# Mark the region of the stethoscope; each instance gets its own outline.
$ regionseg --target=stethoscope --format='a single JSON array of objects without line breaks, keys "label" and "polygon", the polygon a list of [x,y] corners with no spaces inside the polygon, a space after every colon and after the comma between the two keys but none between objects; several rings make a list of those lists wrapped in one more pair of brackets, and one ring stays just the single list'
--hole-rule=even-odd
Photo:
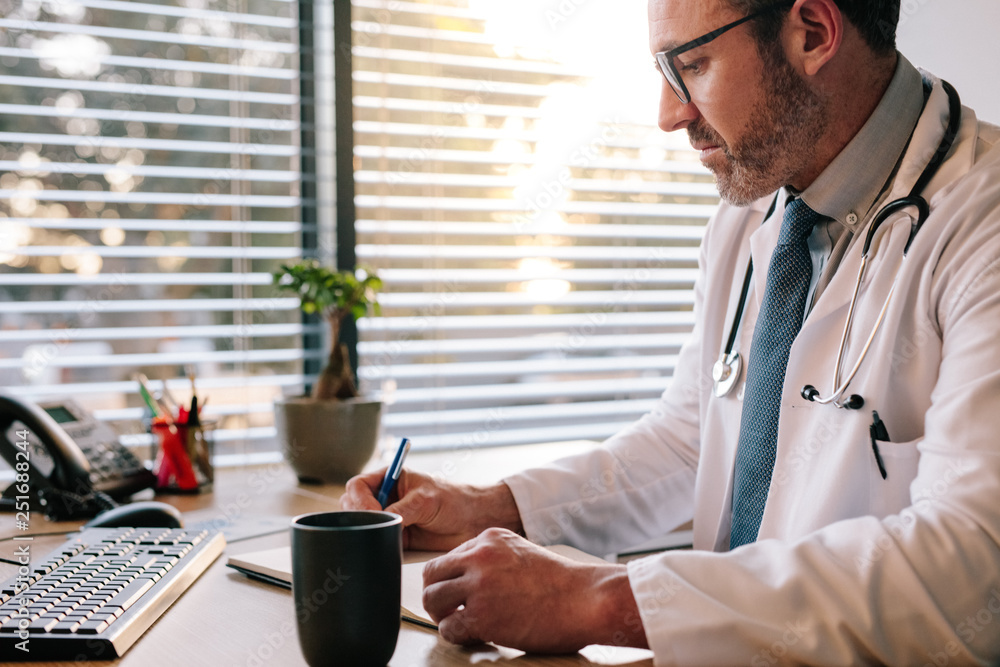
[{"label": "stethoscope", "polygon": [[[858,295],[867,269],[872,241],[879,227],[893,214],[907,208],[916,208],[917,218],[911,225],[910,233],[903,250],[904,260],[917,233],[929,215],[929,203],[920,194],[934,176],[952,147],[959,130],[961,107],[959,95],[949,83],[942,80],[942,85],[949,98],[949,120],[947,129],[935,153],[908,196],[897,199],[885,205],[877,214],[869,227],[862,251],[862,258],[841,339],[830,394],[823,398],[814,385],[805,385],[800,393],[808,401],[856,411],[865,405],[864,397],[854,394],[841,401],[864,360],[883,321],[893,294],[902,264],[897,269],[891,286],[875,323],[855,364],[841,383],[840,379],[847,341],[853,321]],[[730,394],[740,376],[743,363],[741,354],[734,350],[735,340],[742,320],[753,272],[752,258],[748,263],[739,301],[724,349],[712,369],[714,395],[720,398]],[[763,219],[767,220],[773,214],[777,201],[777,195]]]}]

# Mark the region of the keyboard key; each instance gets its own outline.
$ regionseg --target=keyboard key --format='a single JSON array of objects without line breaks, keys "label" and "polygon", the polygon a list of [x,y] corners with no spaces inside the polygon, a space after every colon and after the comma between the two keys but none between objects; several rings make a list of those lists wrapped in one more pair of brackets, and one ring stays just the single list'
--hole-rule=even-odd
[{"label": "keyboard key", "polygon": [[[152,605],[153,599],[173,601],[189,583],[168,574],[175,567],[184,569],[190,566],[196,577],[218,555],[224,543],[220,534],[206,531],[191,533],[182,529],[99,529],[85,530],[39,564],[31,564],[34,570],[30,585],[15,585],[15,581],[2,582],[5,594],[0,593],[0,653],[4,653],[18,641],[18,633],[28,630],[36,638],[47,634],[44,653],[51,649],[51,659],[81,656],[107,658],[106,648],[96,652],[94,639],[112,631],[115,623],[129,610],[128,623],[147,629],[160,613]],[[115,643],[114,654],[119,657],[130,643],[120,647]],[[154,549],[168,553],[151,553]]]},{"label": "keyboard key", "polygon": [[59,619],[43,617],[29,623],[28,628],[27,627],[29,633],[33,634],[50,632],[53,627],[59,622]]},{"label": "keyboard key", "polygon": [[75,633],[82,634],[96,634],[101,632],[108,627],[108,623],[105,621],[88,620],[80,624]]},{"label": "keyboard key", "polygon": [[59,622],[55,625],[54,625],[50,631],[51,634],[66,634],[73,633],[79,625],[79,622],[75,621],[68,621],[64,620]]},{"label": "keyboard key", "polygon": [[122,607],[105,605],[99,609],[97,613],[115,617],[116,618],[120,617],[125,611],[121,608]]},{"label": "keyboard key", "polygon": [[111,606],[121,607],[124,611],[128,609],[148,590],[153,587],[153,582],[149,580],[137,580],[127,586],[114,598],[107,603]]}]

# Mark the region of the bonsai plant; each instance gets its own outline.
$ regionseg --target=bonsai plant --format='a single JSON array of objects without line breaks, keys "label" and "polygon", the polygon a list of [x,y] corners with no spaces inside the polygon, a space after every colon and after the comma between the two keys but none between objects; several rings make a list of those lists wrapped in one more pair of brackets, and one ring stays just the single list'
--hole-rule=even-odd
[{"label": "bonsai plant", "polygon": [[318,313],[324,317],[330,329],[330,350],[328,360],[312,390],[312,397],[322,400],[354,398],[358,395],[349,361],[347,346],[339,340],[341,328],[346,318],[351,315],[355,320],[366,315],[370,309],[376,314],[380,314],[380,307],[377,301],[377,294],[382,286],[382,281],[372,269],[360,268],[356,271],[335,271],[321,265],[315,260],[304,260],[294,265],[283,265],[273,273],[274,284],[281,290],[294,293],[300,300],[302,310],[307,314]]},{"label": "bonsai plant", "polygon": [[359,398],[346,344],[340,342],[340,332],[347,317],[360,318],[369,312],[380,313],[376,296],[383,283],[374,271],[362,268],[357,271],[337,271],[324,267],[314,260],[306,260],[292,265],[283,265],[273,273],[273,284],[281,291],[293,293],[298,297],[303,312],[321,314],[329,326],[330,343],[328,360],[312,389],[312,396],[282,397],[275,399],[275,426],[282,440],[284,454],[301,481],[306,483],[325,482],[341,483],[360,472],[375,451],[380,423],[381,401]]}]

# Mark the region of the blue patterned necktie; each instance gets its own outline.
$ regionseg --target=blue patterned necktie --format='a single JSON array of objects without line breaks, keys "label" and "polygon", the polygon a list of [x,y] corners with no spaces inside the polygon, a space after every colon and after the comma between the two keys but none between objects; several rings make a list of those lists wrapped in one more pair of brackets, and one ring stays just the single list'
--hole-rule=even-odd
[{"label": "blue patterned necktie", "polygon": [[795,199],[786,206],[777,246],[772,255],[768,271],[765,290],[750,350],[736,461],[732,507],[733,519],[730,543],[731,550],[756,539],[769,489],[774,464],[781,398],[790,348],[801,327],[812,273],[812,265],[807,239],[820,216],[799,199]]}]

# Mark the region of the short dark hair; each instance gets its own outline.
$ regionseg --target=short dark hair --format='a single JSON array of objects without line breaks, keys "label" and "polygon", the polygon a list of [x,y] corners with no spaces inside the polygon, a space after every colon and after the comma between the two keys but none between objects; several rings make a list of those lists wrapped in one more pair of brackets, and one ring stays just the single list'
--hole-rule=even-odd
[{"label": "short dark hair", "polygon": [[[862,37],[873,51],[879,55],[888,55],[896,50],[896,30],[899,18],[901,0],[834,0],[847,20],[858,29]],[[782,12],[764,16],[753,22],[754,33],[761,45],[772,44],[777,39],[786,14]],[[776,0],[726,0],[730,5],[747,15],[775,4]]]}]

